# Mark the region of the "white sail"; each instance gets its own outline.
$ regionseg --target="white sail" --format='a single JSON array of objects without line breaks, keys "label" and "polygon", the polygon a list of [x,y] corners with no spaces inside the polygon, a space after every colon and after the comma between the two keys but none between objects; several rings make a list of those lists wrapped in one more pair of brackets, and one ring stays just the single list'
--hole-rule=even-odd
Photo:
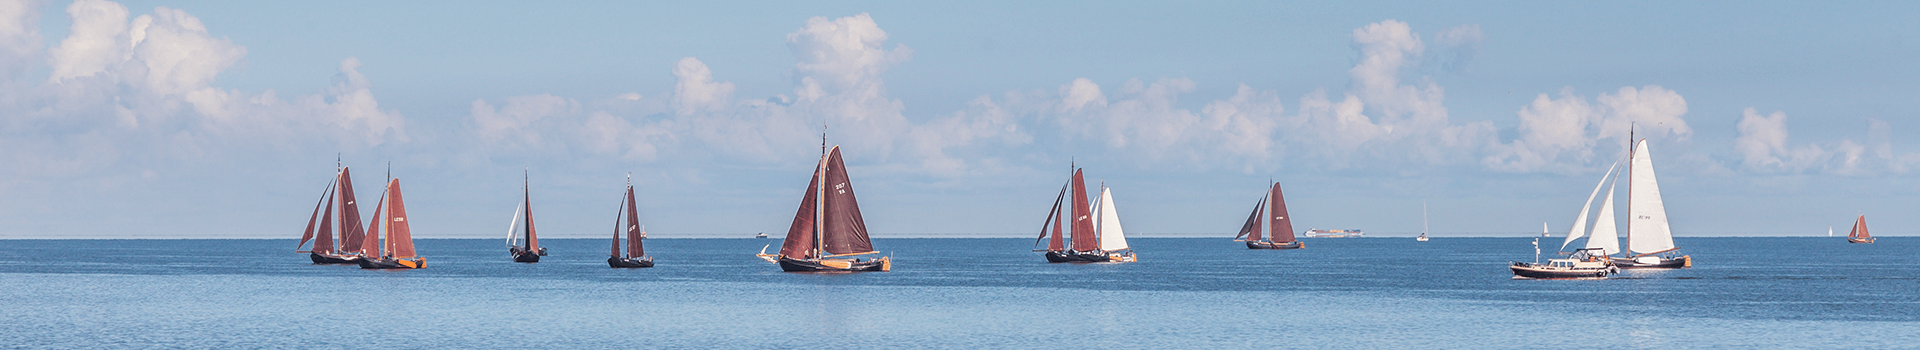
[{"label": "white sail", "polygon": [[1617,177],[1613,182],[1608,185],[1607,196],[1604,200],[1593,226],[1591,236],[1586,243],[1586,248],[1601,248],[1606,255],[1612,255],[1620,252],[1617,232],[1614,206],[1615,188],[1617,184]]},{"label": "white sail", "polygon": [[1637,255],[1671,250],[1674,246],[1667,216],[1655,176],[1646,141],[1638,142],[1632,154],[1629,191],[1629,214],[1627,242],[1629,250]]},{"label": "white sail", "polygon": [[1608,179],[1619,166],[1618,161],[1608,169],[1608,170],[1599,181],[1587,200],[1583,202],[1583,207],[1576,219],[1568,235],[1563,242],[1561,249],[1564,251],[1566,246],[1576,239],[1585,235],[1585,229],[1587,226],[1587,219],[1592,203],[1597,196],[1602,186],[1608,182]]},{"label": "white sail", "polygon": [[517,240],[520,236],[517,234],[521,232],[516,229],[519,227],[520,219],[521,207],[517,204],[510,222],[510,226],[507,232],[507,246],[512,247],[517,245]]},{"label": "white sail", "polygon": [[1103,187],[1101,195],[1096,205],[1095,212],[1098,218],[1095,222],[1099,240],[1099,249],[1106,251],[1114,251],[1128,249],[1128,245],[1112,199],[1110,190]]}]

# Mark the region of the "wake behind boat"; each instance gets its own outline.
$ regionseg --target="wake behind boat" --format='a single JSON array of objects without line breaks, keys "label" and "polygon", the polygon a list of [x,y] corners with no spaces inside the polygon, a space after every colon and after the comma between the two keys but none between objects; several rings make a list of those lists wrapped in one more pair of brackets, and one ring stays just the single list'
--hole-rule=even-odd
[{"label": "wake behind boat", "polygon": [[[1304,243],[1295,239],[1289,215],[1280,186],[1276,183],[1272,183],[1265,196],[1258,201],[1249,218],[1235,239],[1240,242],[1243,236],[1245,244],[1248,249],[1299,249],[1304,247]],[[1262,234],[1262,223],[1271,220],[1272,239],[1264,238]],[[1269,215],[1262,215],[1263,209],[1267,209]],[[1269,199],[1272,206],[1268,208]]]},{"label": "wake behind boat", "polygon": [[508,231],[509,235],[507,244],[514,262],[529,263],[536,263],[540,261],[540,257],[547,255],[546,248],[540,247],[532,217],[530,198],[530,174],[527,178],[523,178],[524,183],[523,192],[523,203],[516,210]]},{"label": "wake behind boat", "polygon": [[[322,195],[323,206],[318,203],[296,248],[296,252],[307,252],[311,261],[315,264],[355,264],[363,257],[358,253],[361,240],[365,235],[350,179],[350,171],[345,167],[339,167],[334,178]],[[338,219],[340,249],[335,247],[335,219],[334,212],[337,207],[341,214]],[[311,240],[313,244],[311,249],[302,251],[298,248],[304,246]],[[340,198],[336,207],[335,196]],[[315,225],[317,221],[319,226],[317,232]]]},{"label": "wake behind boat", "polygon": [[[645,231],[640,228],[635,203],[635,197],[629,174],[628,182],[621,209],[616,216],[617,229],[612,239],[612,247],[607,262],[611,268],[649,268],[655,266],[652,257],[646,256],[642,241],[645,237]],[[627,237],[626,256],[622,255],[621,236],[623,231]],[[624,225],[620,224],[622,215],[626,219]]]},{"label": "wake behind boat", "polygon": [[[1045,257],[1050,263],[1129,262],[1137,261],[1126,240],[1109,190],[1103,184],[1099,203],[1089,204],[1087,198],[1081,169],[1076,168],[1069,181],[1060,191],[1035,243],[1037,247],[1039,240],[1051,238]],[[1071,224],[1072,249],[1066,249],[1062,226],[1063,214],[1070,210],[1074,218]],[[1073,199],[1069,204],[1065,200],[1071,188]],[[1061,204],[1068,204],[1066,209],[1062,209]],[[1047,234],[1050,226],[1052,235]]]},{"label": "wake behind boat", "polygon": [[[419,269],[425,267],[424,258],[416,255],[403,202],[398,179],[390,179],[380,202],[376,207],[374,219],[375,224],[370,226],[368,237],[364,241],[362,249],[369,257],[380,257],[358,260],[359,266],[364,269]],[[381,233],[383,227],[386,234],[382,245]]]},{"label": "wake behind boat", "polygon": [[[1875,238],[1869,235],[1864,219],[1864,215],[1860,215],[1857,219],[1852,231],[1848,234],[1848,243],[1858,243],[1869,244],[1875,242]],[[1829,234],[1831,236],[1831,228]]]},{"label": "wake behind boat", "polygon": [[837,145],[823,156],[812,177],[811,182],[783,243],[783,247],[777,255],[759,254],[760,258],[775,262],[786,272],[841,272],[890,271],[891,263],[890,257],[867,258],[849,258],[879,253],[873,249],[839,150]]}]

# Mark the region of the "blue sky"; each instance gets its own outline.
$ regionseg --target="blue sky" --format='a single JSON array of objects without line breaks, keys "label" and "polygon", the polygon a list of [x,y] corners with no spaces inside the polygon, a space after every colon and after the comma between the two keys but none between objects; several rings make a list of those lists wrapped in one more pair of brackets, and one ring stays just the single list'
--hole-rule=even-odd
[{"label": "blue sky", "polygon": [[1649,138],[1676,236],[1821,234],[1864,213],[1878,235],[1911,235],[1920,217],[1903,214],[1920,202],[1920,143],[1906,137],[1919,127],[1920,27],[1912,3],[1365,3],[1361,4],[1021,2],[932,4],[868,3],[515,3],[423,2],[235,3],[186,1],[5,2],[0,8],[0,159],[1,237],[290,237],[297,234],[340,154],[365,190],[376,188],[388,161],[406,189],[418,236],[502,237],[519,193],[520,169],[531,169],[536,217],[547,237],[607,236],[625,174],[633,173],[648,230],[660,236],[724,236],[785,229],[817,156],[820,124],[845,151],[871,230],[880,236],[1031,235],[1073,161],[1112,187],[1129,232],[1227,234],[1236,229],[1270,178],[1282,183],[1299,227],[1363,228],[1380,235],[1418,232],[1421,202],[1429,203],[1437,235],[1515,235],[1548,226],[1564,233],[1590,187],[1625,148],[1624,125],[1635,124]]}]

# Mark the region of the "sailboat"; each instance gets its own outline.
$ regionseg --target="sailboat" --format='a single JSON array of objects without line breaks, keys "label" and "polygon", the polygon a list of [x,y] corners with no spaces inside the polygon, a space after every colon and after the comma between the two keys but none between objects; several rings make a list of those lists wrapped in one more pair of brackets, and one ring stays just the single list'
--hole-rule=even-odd
[{"label": "sailboat", "polygon": [[1848,243],[1874,243],[1875,239],[1868,232],[1864,219],[1864,215],[1860,215],[1857,219],[1852,231],[1848,234]]},{"label": "sailboat", "polygon": [[1661,195],[1652,165],[1649,149],[1646,140],[1642,139],[1636,142],[1633,150],[1630,154],[1628,206],[1627,257],[1613,257],[1615,265],[1623,269],[1640,268],[1691,268],[1691,256],[1678,253],[1679,247],[1674,245],[1671,231]]},{"label": "sailboat", "polygon": [[[425,267],[424,257],[418,256],[415,251],[403,202],[398,179],[390,179],[379,203],[376,207],[374,219],[369,228],[369,232],[363,243],[362,250],[367,258],[357,261],[362,269],[417,269]],[[384,228],[385,236],[380,235]]]},{"label": "sailboat", "polygon": [[[1583,205],[1560,249],[1564,249],[1575,240],[1588,235],[1587,216],[1602,187],[1607,188],[1608,195],[1603,201],[1598,218],[1591,228],[1591,236],[1587,239],[1585,247],[1578,249],[1565,259],[1553,259],[1545,264],[1535,263],[1511,263],[1510,268],[1517,278],[1603,278],[1617,270],[1609,256],[1619,251],[1614,222],[1613,197],[1615,187],[1609,183],[1611,177],[1617,185],[1617,178],[1613,175],[1620,165],[1617,161],[1603,176]],[[1539,248],[1536,238],[1536,255]]]},{"label": "sailboat", "polygon": [[514,219],[510,224],[509,231],[508,246],[514,262],[529,263],[538,263],[541,256],[547,255],[546,248],[540,247],[532,219],[530,199],[530,179],[523,179],[524,183],[523,191],[523,203],[515,209]]},{"label": "sailboat", "polygon": [[1430,240],[1427,234],[1429,229],[1428,223],[1427,206],[1423,201],[1423,229],[1420,235],[1416,237],[1416,241],[1421,242],[1426,242]]},{"label": "sailboat", "polygon": [[[628,182],[621,209],[616,216],[617,228],[612,239],[612,247],[607,262],[611,268],[649,268],[655,266],[652,257],[646,256],[642,241],[645,237],[644,230],[640,228],[635,203],[635,197],[629,174]],[[622,255],[621,237],[623,233],[628,238],[625,251],[626,255]],[[624,224],[620,224],[622,215],[626,219]]]},{"label": "sailboat", "polygon": [[890,271],[891,263],[890,257],[867,258],[850,258],[856,256],[878,254],[873,248],[838,147],[834,146],[829,152],[824,152],[783,243],[778,255],[758,254],[763,259],[774,261],[786,272],[839,272]]},{"label": "sailboat", "polygon": [[[1240,232],[1235,238],[1239,241],[1242,236],[1246,237],[1244,241],[1247,249],[1299,249],[1304,247],[1304,243],[1295,239],[1292,229],[1291,221],[1280,186],[1276,183],[1272,183],[1268,192],[1258,202]],[[1262,225],[1263,221],[1271,221],[1272,232],[1271,239],[1262,237]],[[1261,215],[1263,210],[1267,208],[1270,199],[1272,204],[1268,215]]]},{"label": "sailboat", "polygon": [[[307,252],[313,264],[355,264],[361,257],[355,253],[364,234],[350,179],[350,171],[345,167],[339,167],[334,178],[323,192],[321,201],[325,204],[316,203],[316,207],[296,248],[296,252]],[[340,249],[335,247],[335,230],[336,225],[334,213],[337,206],[341,214],[338,219]],[[301,247],[306,246],[310,240],[313,244],[310,250],[297,250]],[[317,221],[319,230],[314,227]],[[335,196],[339,199],[336,206]]]},{"label": "sailboat", "polygon": [[[1051,237],[1045,256],[1050,263],[1075,262],[1133,262],[1138,260],[1126,242],[1109,190],[1103,185],[1099,203],[1089,204],[1084,184],[1082,170],[1076,168],[1067,184],[1063,186],[1035,243]],[[1064,214],[1070,212],[1074,218],[1070,225],[1072,249],[1065,247],[1066,237],[1062,230]],[[1064,201],[1072,189],[1072,202]],[[1048,235],[1048,227],[1052,234]]]}]

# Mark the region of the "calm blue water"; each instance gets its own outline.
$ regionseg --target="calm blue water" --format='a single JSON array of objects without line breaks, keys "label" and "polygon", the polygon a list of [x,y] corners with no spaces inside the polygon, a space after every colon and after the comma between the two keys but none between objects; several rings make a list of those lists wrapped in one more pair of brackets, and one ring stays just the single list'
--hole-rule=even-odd
[{"label": "calm blue water", "polygon": [[1133,238],[1142,262],[1127,264],[1049,264],[1030,250],[1032,239],[877,239],[874,246],[894,254],[894,272],[841,275],[790,274],[751,256],[772,239],[651,239],[648,246],[659,267],[634,270],[605,268],[606,240],[544,239],[552,254],[537,264],[513,264],[499,239],[425,239],[417,243],[430,268],[410,271],[366,271],[352,266],[311,266],[290,240],[4,240],[0,246],[0,301],[8,317],[0,317],[0,345],[38,348],[265,347],[285,348],[505,348],[916,347],[1321,348],[1463,348],[1669,347],[1920,348],[1920,238],[1884,237],[1872,245],[1847,244],[1840,238],[1680,238],[1675,239],[1696,261],[1695,269],[1627,273],[1610,280],[1578,281],[1512,280],[1506,262],[1534,259],[1526,238],[1438,238],[1423,244],[1408,238],[1309,239],[1303,251],[1252,251],[1224,238]]}]

